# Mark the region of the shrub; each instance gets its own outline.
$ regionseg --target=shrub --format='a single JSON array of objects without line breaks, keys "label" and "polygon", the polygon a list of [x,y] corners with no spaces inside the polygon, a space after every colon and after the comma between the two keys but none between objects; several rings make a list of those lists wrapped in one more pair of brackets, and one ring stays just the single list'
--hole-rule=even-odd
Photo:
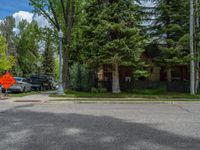
[{"label": "shrub", "polygon": [[88,65],[75,63],[75,64],[72,65],[70,69],[70,86],[73,90],[80,91],[90,91],[93,86],[93,76],[92,78],[93,73],[89,67]]}]

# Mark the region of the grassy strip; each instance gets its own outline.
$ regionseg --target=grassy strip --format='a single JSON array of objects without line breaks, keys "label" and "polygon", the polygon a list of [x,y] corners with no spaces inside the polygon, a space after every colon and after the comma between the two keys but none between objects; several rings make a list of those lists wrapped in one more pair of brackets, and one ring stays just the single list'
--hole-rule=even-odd
[{"label": "grassy strip", "polygon": [[86,92],[80,92],[68,90],[68,91],[65,92],[65,95],[59,96],[55,95],[57,94],[52,94],[49,96],[54,97],[71,98],[143,98],[158,99],[174,99],[200,99],[200,94],[195,95],[191,95],[187,93],[169,93],[157,92],[154,90],[138,90],[134,92],[134,91],[131,93],[121,93],[117,94],[111,93],[104,93]]}]

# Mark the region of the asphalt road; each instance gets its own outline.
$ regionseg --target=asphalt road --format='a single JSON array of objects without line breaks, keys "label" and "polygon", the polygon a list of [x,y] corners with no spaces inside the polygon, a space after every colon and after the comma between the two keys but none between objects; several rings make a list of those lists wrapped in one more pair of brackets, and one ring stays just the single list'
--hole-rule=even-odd
[{"label": "asphalt road", "polygon": [[194,103],[162,104],[155,103],[153,104],[83,104],[61,103],[20,103],[4,101],[0,101],[0,150],[200,150],[200,103]]}]

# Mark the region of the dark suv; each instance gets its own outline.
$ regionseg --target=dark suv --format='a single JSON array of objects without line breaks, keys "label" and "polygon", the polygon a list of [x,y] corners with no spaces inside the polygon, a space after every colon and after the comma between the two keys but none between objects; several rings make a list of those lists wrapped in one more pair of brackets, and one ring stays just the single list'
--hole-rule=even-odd
[{"label": "dark suv", "polygon": [[32,75],[29,79],[29,83],[31,83],[31,86],[33,90],[51,90],[55,88],[54,78],[52,76],[40,74],[34,74],[36,75]]}]

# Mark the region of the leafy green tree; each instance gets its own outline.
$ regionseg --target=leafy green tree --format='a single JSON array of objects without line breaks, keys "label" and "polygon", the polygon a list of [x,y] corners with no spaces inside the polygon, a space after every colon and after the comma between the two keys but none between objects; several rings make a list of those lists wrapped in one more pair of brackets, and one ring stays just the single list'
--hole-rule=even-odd
[{"label": "leafy green tree", "polygon": [[7,48],[6,40],[0,33],[0,73],[2,74],[3,72],[7,70],[11,70],[15,64],[15,58],[13,56],[9,55],[6,54]]},{"label": "leafy green tree", "polygon": [[104,0],[96,0],[93,2],[89,3],[85,9],[85,18],[82,24],[83,28],[83,35],[82,44],[84,48],[85,62],[86,62],[92,65],[96,64],[98,66],[104,64],[109,64],[112,68],[113,72],[112,73],[113,77],[112,88],[113,93],[120,93],[119,78],[119,66],[123,65],[126,66],[138,66],[144,63],[141,63],[141,53],[145,50],[143,49],[145,42],[144,37],[140,26],[142,22],[141,15],[138,11],[142,8],[135,2],[131,0],[114,0],[110,1]]},{"label": "leafy green tree", "polygon": [[77,0],[76,3],[75,11],[75,15],[74,24],[72,32],[72,40],[70,52],[70,64],[76,63],[78,62],[82,64],[84,61],[83,57],[84,49],[82,45],[83,35],[82,22],[85,20],[86,14],[84,10],[84,9],[87,4],[92,2],[92,0]]},{"label": "leafy green tree", "polygon": [[35,11],[37,14],[42,15],[51,23],[55,30],[56,31],[62,30],[64,32],[63,45],[64,43],[63,60],[63,74],[64,88],[68,88],[69,86],[69,54],[70,56],[69,52],[71,43],[71,35],[74,21],[75,13],[75,2],[80,1],[78,0],[33,0],[29,0],[31,5],[33,6]]},{"label": "leafy green tree", "polygon": [[[15,43],[14,40],[15,42],[15,34],[14,30],[15,28],[15,19],[11,16],[7,16],[5,19],[0,22],[0,32],[6,39],[7,47],[6,54],[9,55],[14,56],[16,58],[17,54]],[[16,65],[12,70],[11,72],[14,74],[17,74],[15,73],[19,71],[17,71],[19,67],[18,68],[18,63],[16,59],[16,64]]]},{"label": "leafy green tree", "polygon": [[17,36],[15,41],[17,50],[17,58],[21,71],[21,75],[24,76],[28,76],[38,71],[39,64],[42,62],[40,62],[39,47],[39,43],[41,35],[40,34],[40,30],[37,23],[34,21],[30,23],[28,23],[28,22],[24,20],[19,23],[19,27],[18,27],[20,32]]},{"label": "leafy green tree", "polygon": [[0,22],[0,33],[6,38],[7,46],[8,44],[7,49],[8,47],[7,52],[10,55],[16,56],[16,50],[14,41],[15,35],[14,29],[15,27],[15,19],[11,16],[6,17],[3,21]]}]

